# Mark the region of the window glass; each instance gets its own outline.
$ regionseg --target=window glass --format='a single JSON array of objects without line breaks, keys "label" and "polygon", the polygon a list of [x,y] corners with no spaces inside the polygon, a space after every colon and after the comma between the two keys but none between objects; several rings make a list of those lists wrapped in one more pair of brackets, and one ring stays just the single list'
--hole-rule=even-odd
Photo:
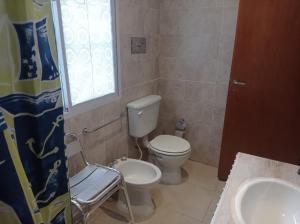
[{"label": "window glass", "polygon": [[70,95],[70,99],[72,106],[80,103],[111,94],[116,92],[116,84],[114,54],[114,33],[112,17],[111,0],[60,0],[61,8],[61,19],[62,29],[64,36],[64,44],[66,59],[66,65],[68,77],[68,86]]}]

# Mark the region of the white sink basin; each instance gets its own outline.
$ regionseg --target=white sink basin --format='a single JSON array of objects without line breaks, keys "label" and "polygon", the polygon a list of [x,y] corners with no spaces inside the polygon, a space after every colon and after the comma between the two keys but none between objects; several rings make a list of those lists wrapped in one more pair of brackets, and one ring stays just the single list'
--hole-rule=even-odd
[{"label": "white sink basin", "polygon": [[233,199],[232,210],[233,217],[236,224],[300,224],[300,188],[288,182],[279,179],[271,178],[256,178],[244,182],[240,187],[236,195]]}]

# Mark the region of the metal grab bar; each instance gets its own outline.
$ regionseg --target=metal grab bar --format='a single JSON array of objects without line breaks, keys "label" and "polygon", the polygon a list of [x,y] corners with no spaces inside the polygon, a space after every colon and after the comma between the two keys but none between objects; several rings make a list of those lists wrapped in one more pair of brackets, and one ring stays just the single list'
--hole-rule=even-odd
[{"label": "metal grab bar", "polygon": [[[87,129],[89,128],[85,128],[82,130],[82,134],[84,135],[88,134],[93,133],[103,128],[108,126],[113,123],[121,119],[125,114],[126,113],[121,113],[119,116],[110,121],[106,123],[91,130]],[[122,127],[122,121],[121,123],[121,129]]]}]

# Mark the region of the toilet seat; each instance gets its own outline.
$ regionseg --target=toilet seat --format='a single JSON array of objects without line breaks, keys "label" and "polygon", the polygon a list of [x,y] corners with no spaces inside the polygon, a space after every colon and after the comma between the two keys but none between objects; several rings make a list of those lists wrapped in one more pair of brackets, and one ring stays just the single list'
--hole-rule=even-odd
[{"label": "toilet seat", "polygon": [[182,138],[176,136],[168,135],[160,135],[156,137],[149,143],[149,148],[154,151],[161,154],[166,155],[175,156],[184,155],[190,152],[191,151],[191,147],[189,143],[189,142]]}]

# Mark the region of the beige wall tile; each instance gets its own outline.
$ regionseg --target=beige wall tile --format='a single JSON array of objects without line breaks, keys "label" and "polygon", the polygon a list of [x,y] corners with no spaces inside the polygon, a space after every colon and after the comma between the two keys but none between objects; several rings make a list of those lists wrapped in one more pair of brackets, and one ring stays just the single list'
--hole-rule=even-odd
[{"label": "beige wall tile", "polygon": [[150,8],[159,10],[160,4],[160,0],[144,0],[144,5],[146,8]]},{"label": "beige wall tile", "polygon": [[185,112],[184,117],[188,123],[199,122],[212,121],[214,117],[214,108],[212,105],[185,101],[184,105],[182,107],[184,108]]},{"label": "beige wall tile", "polygon": [[[121,82],[121,95],[120,99],[104,105],[96,109],[66,120],[65,125],[66,132],[74,132],[81,135],[83,128],[93,129],[114,119],[119,116],[122,112],[126,112],[126,107],[128,102],[144,96],[157,93],[158,65],[158,49],[159,5],[159,0],[118,0],[118,24],[119,44],[118,48],[120,56],[119,61],[120,66],[119,70],[119,74]],[[87,158],[93,162],[106,164],[117,158],[128,155],[129,148],[132,148],[132,153],[136,152],[128,135],[128,126],[127,115],[125,114],[121,121],[118,121],[94,133],[80,136],[87,153]],[[147,43],[147,54],[131,55],[131,37],[146,37]],[[71,165],[72,170],[79,169],[79,160],[74,160]]]},{"label": "beige wall tile", "polygon": [[159,134],[171,134],[171,135],[175,133],[175,129],[176,119],[173,118],[175,117],[165,117],[163,118],[159,118],[158,123],[158,127],[156,131],[154,132],[158,135]]},{"label": "beige wall tile", "polygon": [[174,57],[181,54],[182,49],[183,51],[183,46],[184,37],[182,36],[161,35],[160,35],[159,40],[159,53],[160,57]]},{"label": "beige wall tile", "polygon": [[[161,79],[159,82],[159,88],[158,92],[163,96],[164,100],[162,104],[160,115],[160,123],[159,131],[173,132],[174,126],[178,118],[183,116],[189,125],[186,135],[192,146],[193,150],[192,159],[216,166],[218,164],[227,96],[233,50],[234,38],[235,34],[238,0],[218,0],[214,1],[198,0],[162,0],[160,6],[160,11],[159,46],[160,50],[159,59],[159,71]],[[184,112],[181,112],[181,107],[185,108]],[[173,115],[168,116],[173,109]],[[184,89],[184,97],[181,96]],[[182,87],[183,83],[185,83],[185,87]]]},{"label": "beige wall tile", "polygon": [[174,10],[183,9],[187,10],[193,8],[199,8],[197,9],[204,7],[204,8],[211,7],[215,7],[217,4],[217,0],[162,0],[161,3],[161,10],[169,9],[170,10]]},{"label": "beige wall tile", "polygon": [[[229,77],[232,57],[238,0],[118,0],[118,22],[120,41],[119,45],[120,61],[121,96],[120,100],[67,120],[65,127],[67,132],[81,133],[82,129],[86,127],[91,129],[116,117],[122,112],[126,112],[126,104],[131,101],[150,94],[160,94],[163,98],[160,114],[159,123],[156,133],[164,133],[173,134],[176,120],[183,117],[189,125],[187,136],[194,150],[192,158],[210,164],[217,165],[220,146]],[[130,153],[134,156],[136,152],[128,135],[128,121],[125,113],[122,123],[118,121],[105,129],[106,134],[102,132],[83,137],[84,143],[88,145],[93,153],[97,154],[100,162],[108,163],[118,155]],[[145,36],[147,40],[147,54],[131,55],[130,42],[132,36]],[[118,144],[114,142],[114,136],[122,136]],[[116,151],[115,146],[121,149]]]},{"label": "beige wall tile", "polygon": [[234,43],[237,18],[237,8],[231,7],[226,7],[228,8],[223,8],[222,25],[221,38],[219,46],[218,70],[217,82],[226,83],[228,83],[230,76],[230,74],[232,58]]},{"label": "beige wall tile", "polygon": [[228,83],[224,83],[226,84],[217,84],[215,90],[215,104],[218,108],[219,107],[225,108],[226,106],[228,91]]},{"label": "beige wall tile", "polygon": [[237,8],[239,3],[239,0],[222,0],[223,2],[223,6],[226,7],[233,7]]},{"label": "beige wall tile", "polygon": [[160,35],[180,35],[182,20],[182,18],[186,18],[187,10],[172,10],[168,9],[166,10],[161,10],[160,12],[159,29]]},{"label": "beige wall tile", "polygon": [[155,9],[151,8],[147,8],[149,9],[145,10],[144,30],[144,34],[148,35],[157,34],[159,29],[159,11]]},{"label": "beige wall tile", "polygon": [[161,79],[159,80],[158,93],[164,98],[169,98],[184,99],[185,89],[185,82],[183,81],[177,80],[173,80]]},{"label": "beige wall tile", "polygon": [[190,101],[196,103],[200,103],[204,106],[205,105],[212,105],[214,104],[215,96],[215,91],[216,85],[214,84],[208,83],[194,82],[188,81],[186,82],[185,93],[185,99],[186,101]]},{"label": "beige wall tile", "polygon": [[142,3],[142,2],[135,1],[131,0],[122,0],[120,1],[119,2],[119,30],[120,34],[128,34],[139,35],[143,35],[144,29],[144,9]]},{"label": "beige wall tile", "polygon": [[74,156],[70,159],[69,158],[68,164],[68,168],[69,176],[73,176],[74,175],[84,168],[85,166],[85,164],[83,162],[82,157],[78,154]]},{"label": "beige wall tile", "polygon": [[210,121],[203,121],[205,122],[189,123],[189,128],[186,135],[187,139],[191,141],[193,143],[192,146],[193,152],[205,152],[209,148],[212,135],[212,126]]},{"label": "beige wall tile", "polygon": [[106,148],[106,160],[109,161],[113,161],[124,156],[128,156],[128,144],[126,136],[122,136],[121,134],[116,134],[107,140],[106,143],[105,150]]},{"label": "beige wall tile", "polygon": [[208,8],[192,7],[191,7],[186,15],[186,18],[181,20],[181,23],[180,28],[183,35],[190,36],[200,36],[207,35],[214,36],[219,35],[221,23],[221,19],[220,21],[222,9],[217,7]]},{"label": "beige wall tile", "polygon": [[184,100],[183,100],[171,98],[169,99],[162,99],[160,107],[160,116],[163,118],[172,118],[175,120],[181,119],[181,118],[185,117],[185,112],[186,108],[184,106]]}]

